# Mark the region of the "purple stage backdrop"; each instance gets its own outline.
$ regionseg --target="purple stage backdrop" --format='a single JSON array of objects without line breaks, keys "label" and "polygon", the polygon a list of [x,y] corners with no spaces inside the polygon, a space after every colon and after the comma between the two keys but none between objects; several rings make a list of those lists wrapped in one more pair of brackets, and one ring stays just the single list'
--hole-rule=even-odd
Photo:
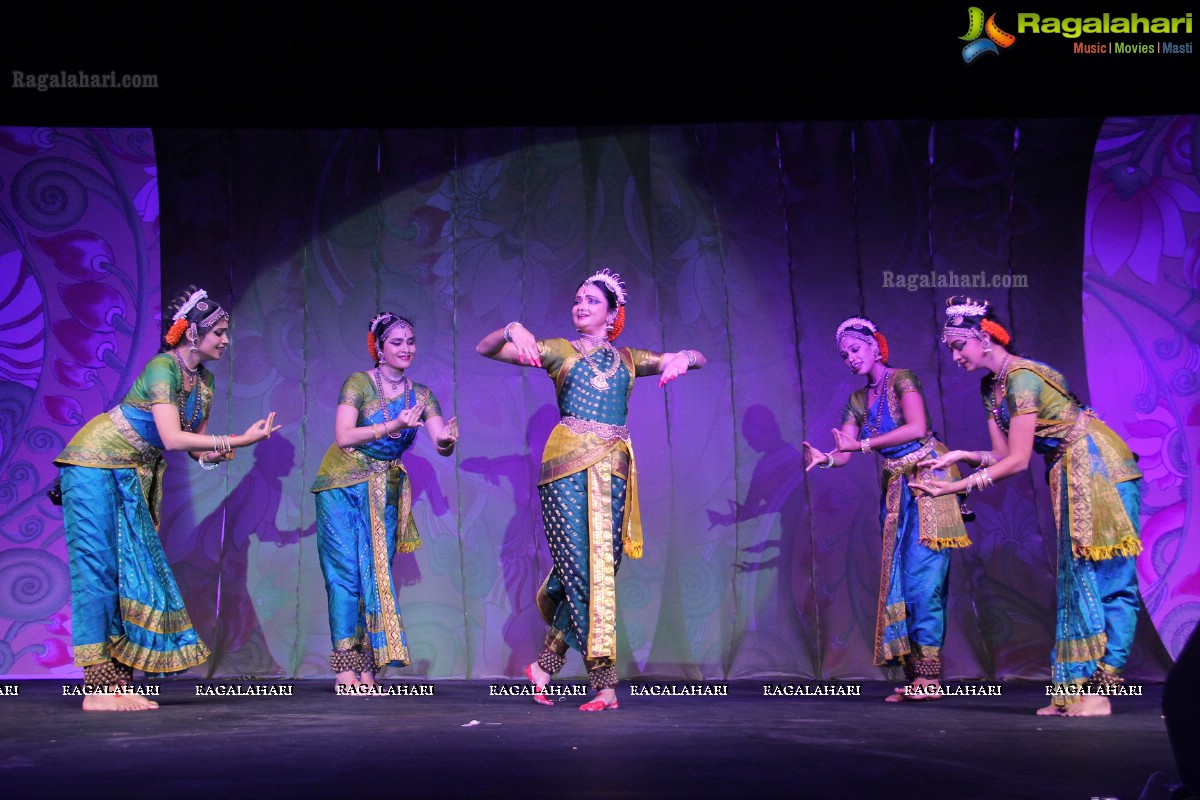
[{"label": "purple stage backdrop", "polygon": [[[211,474],[172,456],[161,535],[198,630],[215,652],[203,675],[326,675],[328,632],[309,487],[331,438],[338,387],[350,372],[367,368],[366,323],[378,309],[413,317],[420,346],[411,377],[430,386],[463,431],[454,459],[438,458],[426,436],[406,456],[424,548],[394,561],[414,662],[403,674],[476,678],[518,675],[542,639],[534,594],[548,568],[535,487],[542,445],[556,420],[552,384],[544,374],[482,359],[472,349],[482,335],[516,318],[540,336],[570,336],[569,304],[580,279],[600,265],[618,270],[630,284],[629,322],[619,343],[662,350],[702,349],[710,365],[660,390],[652,379],[637,383],[629,419],[639,464],[646,558],[625,562],[618,582],[620,667],[623,676],[880,678],[870,656],[879,576],[878,463],[864,456],[838,471],[803,473],[802,440],[827,447],[853,383],[837,355],[832,332],[844,316],[867,313],[890,338],[893,362],[921,375],[935,427],[953,447],[976,448],[987,442],[976,377],[956,370],[937,341],[947,281],[984,278],[990,286],[967,291],[994,301],[1014,326],[1022,352],[1055,365],[1143,457],[1147,473],[1142,591],[1173,652],[1200,618],[1199,539],[1187,501],[1197,446],[1197,287],[1200,211],[1195,118],[751,124],[649,128],[293,131],[157,131],[153,149],[145,131],[5,130],[0,141],[0,331],[4,392],[0,415],[0,674],[70,674],[68,583],[59,512],[42,499],[56,450],[86,418],[114,403],[155,348],[159,328],[155,160],[162,188],[163,284],[170,292],[195,281],[233,309],[234,347],[220,364],[211,431],[237,431],[274,409],[284,431]],[[1046,677],[1053,633],[1055,536],[1042,467],[979,495],[972,548],[954,553],[945,668],[951,677]],[[1135,677],[1161,677],[1166,660],[1147,625],[1129,669]]]},{"label": "purple stage backdrop", "polygon": [[152,134],[146,129],[121,130],[0,128],[0,672],[15,675],[77,674],[70,651],[70,587],[61,511],[45,497],[58,471],[50,461],[83,423],[119,402],[156,351],[161,332],[157,178]]}]

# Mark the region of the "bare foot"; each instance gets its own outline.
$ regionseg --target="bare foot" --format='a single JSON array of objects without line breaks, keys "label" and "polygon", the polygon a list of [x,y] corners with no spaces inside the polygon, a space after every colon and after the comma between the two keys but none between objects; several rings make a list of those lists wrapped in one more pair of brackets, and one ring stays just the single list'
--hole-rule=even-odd
[{"label": "bare foot", "polygon": [[1065,711],[1065,715],[1071,717],[1104,716],[1111,715],[1112,711],[1110,700],[1107,696],[1087,694],[1080,697],[1079,701],[1068,706]]},{"label": "bare foot", "polygon": [[599,691],[593,700],[583,704],[579,707],[581,711],[599,711],[619,708],[615,690],[612,688],[607,688]]},{"label": "bare foot", "polygon": [[103,693],[89,694],[84,697],[82,707],[84,711],[104,711],[115,712],[153,710],[159,707],[157,703],[137,694],[133,694],[113,692],[114,693]]},{"label": "bare foot", "polygon": [[1060,716],[1066,714],[1064,707],[1053,703],[1048,705],[1037,710],[1036,714],[1040,716]]},{"label": "bare foot", "polygon": [[940,683],[936,680],[917,677],[911,685],[895,688],[893,694],[886,697],[885,702],[894,703],[910,701],[919,701],[936,700],[942,698]]},{"label": "bare foot", "polygon": [[553,706],[555,702],[546,695],[545,688],[551,677],[548,673],[543,670],[535,661],[526,667],[525,672],[526,676],[534,685],[534,699],[539,704],[547,706]]},{"label": "bare foot", "polygon": [[[351,694],[358,693],[353,690],[361,685],[357,674],[351,670],[341,671],[335,674],[335,693],[342,694]],[[345,689],[340,687],[348,687]]]},{"label": "bare foot", "polygon": [[374,673],[365,671],[358,674],[358,680],[363,685],[371,687],[375,687],[377,684]]},{"label": "bare foot", "polygon": [[528,666],[528,676],[538,689],[544,688],[548,684],[551,679],[551,675],[541,668],[536,661]]}]

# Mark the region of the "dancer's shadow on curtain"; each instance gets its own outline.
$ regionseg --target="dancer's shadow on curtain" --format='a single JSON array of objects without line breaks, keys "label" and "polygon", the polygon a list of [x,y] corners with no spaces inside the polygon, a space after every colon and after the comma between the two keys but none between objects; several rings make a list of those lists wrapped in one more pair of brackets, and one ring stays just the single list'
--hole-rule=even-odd
[{"label": "dancer's shadow on curtain", "polygon": [[759,456],[743,501],[727,500],[728,510],[708,509],[710,527],[735,526],[738,538],[738,556],[733,566],[749,593],[739,609],[743,633],[731,645],[730,675],[775,673],[808,674],[818,665],[815,631],[810,628],[813,601],[812,542],[808,530],[807,498],[804,489],[805,472],[802,452],[784,439],[773,410],[758,404],[746,408],[741,427],[746,444]]},{"label": "dancer's shadow on curtain", "polygon": [[[743,555],[734,565],[736,572],[747,573],[776,569],[785,577],[794,573],[796,537],[791,535],[804,517],[805,496],[803,492],[804,466],[803,454],[794,445],[785,441],[773,412],[763,405],[752,405],[746,411],[743,418],[742,433],[749,448],[762,455],[755,466],[744,501],[727,500],[729,511],[708,510],[710,529],[719,525],[727,526],[758,520],[762,521],[757,530],[763,537],[751,536],[752,543],[740,548]],[[770,551],[776,551],[773,555],[765,556]],[[778,526],[773,515],[778,515]]]},{"label": "dancer's shadow on curtain", "polygon": [[315,522],[300,530],[281,530],[275,525],[284,488],[283,480],[295,467],[295,447],[284,437],[272,437],[249,450],[254,462],[226,499],[197,525],[190,540],[178,543],[170,559],[194,627],[213,652],[205,668],[207,675],[278,676],[286,673],[270,652],[256,607],[254,592],[247,584],[253,541],[284,547],[297,544],[301,538],[315,534]]},{"label": "dancer's shadow on curtain", "polygon": [[[427,503],[429,512],[435,517],[443,517],[450,509],[450,502],[439,484],[434,466],[429,460],[414,454],[411,450],[404,455],[404,465],[411,485],[413,510],[421,508]],[[393,579],[397,587],[404,586],[414,586],[420,583],[422,577],[419,564],[415,554],[397,552],[393,559],[392,569]],[[420,529],[422,539],[427,542],[431,532]]]},{"label": "dancer's shadow on curtain", "polygon": [[515,511],[505,527],[499,555],[503,587],[509,613],[501,634],[509,650],[504,675],[519,676],[531,652],[536,652],[545,626],[536,605],[536,594],[550,567],[550,558],[541,531],[540,501],[537,486],[541,465],[539,450],[560,418],[555,404],[544,404],[530,417],[526,432],[527,452],[496,457],[475,457],[463,460],[461,466],[464,471],[480,474],[492,485],[499,486],[502,479],[511,485]]}]

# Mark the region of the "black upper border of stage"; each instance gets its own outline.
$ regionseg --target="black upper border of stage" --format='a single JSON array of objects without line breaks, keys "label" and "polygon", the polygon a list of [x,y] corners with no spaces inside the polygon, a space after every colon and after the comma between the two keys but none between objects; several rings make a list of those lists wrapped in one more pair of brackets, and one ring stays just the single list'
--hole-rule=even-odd
[{"label": "black upper border of stage", "polygon": [[[72,11],[72,35],[13,23],[0,62],[0,124],[16,125],[295,128],[646,124],[825,119],[1068,117],[1190,113],[1200,111],[1200,54],[1087,55],[1072,53],[1072,39],[1050,35],[1020,35],[1012,48],[965,63],[961,55],[969,1],[909,9],[900,4],[840,4],[835,8],[781,11],[754,4],[743,10],[664,12],[605,6],[597,12],[523,13],[497,7],[493,15],[405,10],[396,22],[341,15],[297,21],[294,15],[233,22],[200,17],[194,8],[146,33],[104,14],[93,26]],[[90,75],[153,75],[159,85],[152,89],[34,89],[15,87],[15,74],[73,76],[82,71]],[[1200,2],[1158,2],[1147,8],[1126,8],[1133,0],[1096,0],[1112,6],[1083,13],[1179,14],[1194,11],[1196,35],[1172,37],[1182,42],[1200,39]],[[1045,15],[1068,12],[1046,7],[1063,3],[1029,2]],[[998,11],[998,20],[1013,19],[1022,8]]]}]

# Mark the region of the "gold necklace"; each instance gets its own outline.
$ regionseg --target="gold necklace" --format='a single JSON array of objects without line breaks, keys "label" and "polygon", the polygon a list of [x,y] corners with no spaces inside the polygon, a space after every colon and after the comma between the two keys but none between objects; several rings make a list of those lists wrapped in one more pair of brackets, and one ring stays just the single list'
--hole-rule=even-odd
[{"label": "gold necklace", "polygon": [[621,365],[621,359],[619,353],[606,340],[599,349],[605,349],[612,350],[614,354],[614,360],[612,365],[608,370],[603,370],[594,362],[586,351],[584,345],[579,339],[572,343],[584,360],[591,368],[595,374],[590,379],[591,385],[598,390],[603,391],[609,389],[609,380],[615,376]]}]

